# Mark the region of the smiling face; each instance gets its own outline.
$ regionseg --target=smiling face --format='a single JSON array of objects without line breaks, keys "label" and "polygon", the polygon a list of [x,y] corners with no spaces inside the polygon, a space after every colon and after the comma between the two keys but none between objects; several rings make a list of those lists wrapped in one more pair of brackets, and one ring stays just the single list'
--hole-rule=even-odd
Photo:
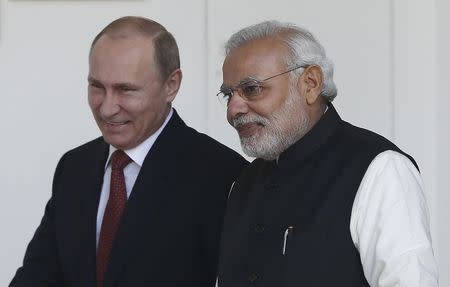
[{"label": "smiling face", "polygon": [[154,47],[150,38],[137,35],[124,38],[112,38],[105,34],[94,45],[89,60],[89,76],[88,101],[95,119],[105,141],[119,149],[128,149],[138,146],[161,126],[170,110],[171,103],[176,94],[168,92],[166,81],[160,78],[154,58]]},{"label": "smiling face", "polygon": [[[285,74],[263,82],[263,87],[259,96],[246,101],[236,93],[231,98],[228,105],[227,114],[228,121],[238,132],[244,152],[249,156],[271,160],[276,158],[286,149],[307,133],[311,126],[311,122],[307,103],[302,91],[308,85],[301,85],[303,74],[298,78],[291,78],[290,74]],[[227,56],[223,65],[223,86],[232,87],[249,77],[260,79],[264,79],[280,73],[287,70],[285,56],[288,48],[278,39],[272,38],[263,38],[248,42],[230,52]]]}]

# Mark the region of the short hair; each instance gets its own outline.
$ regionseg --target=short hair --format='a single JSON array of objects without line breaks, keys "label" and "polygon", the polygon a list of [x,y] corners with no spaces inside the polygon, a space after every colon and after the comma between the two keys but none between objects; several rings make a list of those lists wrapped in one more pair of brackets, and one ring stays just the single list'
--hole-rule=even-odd
[{"label": "short hair", "polygon": [[[337,90],[333,78],[333,64],[331,60],[327,58],[323,47],[308,30],[299,27],[293,24],[280,22],[274,20],[263,22],[244,28],[232,35],[225,45],[225,54],[227,55],[233,50],[250,41],[263,38],[275,37],[280,39],[288,48],[288,53],[285,64],[289,68],[297,66],[310,65],[316,65],[320,67],[324,76],[323,88],[320,94],[330,102],[337,96]],[[297,74],[303,70],[301,69],[293,72]]]},{"label": "short hair", "polygon": [[126,38],[132,35],[139,35],[145,37],[147,37],[153,41],[154,51],[154,59],[161,77],[164,80],[175,70],[180,68],[180,60],[178,47],[175,39],[172,34],[165,29],[165,27],[155,21],[143,17],[127,16],[115,20],[105,27],[94,39],[91,45],[90,54],[92,53],[93,48],[98,40],[104,35],[107,35],[114,38]]}]

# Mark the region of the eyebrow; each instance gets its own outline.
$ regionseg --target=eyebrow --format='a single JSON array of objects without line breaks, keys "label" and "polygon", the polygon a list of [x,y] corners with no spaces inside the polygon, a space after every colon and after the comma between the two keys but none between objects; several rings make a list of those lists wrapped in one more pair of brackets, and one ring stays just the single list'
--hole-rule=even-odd
[{"label": "eyebrow", "polygon": [[[128,87],[132,89],[137,89],[141,88],[137,85],[129,82],[125,82],[121,83],[116,83],[112,84],[113,87],[117,89],[117,88]],[[88,81],[89,83],[98,84],[103,86],[103,83],[100,81],[91,76],[88,76]]]},{"label": "eyebrow", "polygon": [[257,78],[253,76],[249,76],[247,77],[242,79],[239,83],[240,85],[248,83],[253,81],[254,82],[260,82],[262,81]]},{"label": "eyebrow", "polygon": [[89,83],[99,83],[101,82],[89,75],[87,80],[88,80]]},{"label": "eyebrow", "polygon": [[261,83],[262,81],[253,76],[248,76],[240,80],[238,84],[234,86],[230,86],[223,83],[220,88],[221,91],[225,90],[230,89],[237,86],[244,85],[250,82],[254,82]]},{"label": "eyebrow", "polygon": [[125,87],[133,89],[137,89],[141,88],[137,85],[131,83],[125,82],[121,83],[116,83],[112,85],[115,88],[121,88]]}]

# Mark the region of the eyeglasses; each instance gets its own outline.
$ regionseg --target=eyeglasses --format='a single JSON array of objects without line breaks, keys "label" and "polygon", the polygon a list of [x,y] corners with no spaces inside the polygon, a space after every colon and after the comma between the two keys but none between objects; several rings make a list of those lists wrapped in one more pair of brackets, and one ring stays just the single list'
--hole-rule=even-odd
[{"label": "eyeglasses", "polygon": [[220,102],[227,107],[233,95],[237,92],[244,100],[249,101],[258,97],[262,92],[264,88],[263,82],[267,81],[274,78],[288,73],[301,68],[307,68],[309,65],[299,65],[301,66],[296,66],[283,72],[269,77],[262,80],[259,80],[253,77],[249,77],[242,80],[240,83],[233,87],[227,87],[223,85],[220,89],[220,92],[216,94]]}]

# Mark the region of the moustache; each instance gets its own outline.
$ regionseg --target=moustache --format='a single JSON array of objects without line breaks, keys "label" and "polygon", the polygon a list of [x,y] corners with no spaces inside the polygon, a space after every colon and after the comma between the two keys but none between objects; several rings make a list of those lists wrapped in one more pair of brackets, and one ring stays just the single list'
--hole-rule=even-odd
[{"label": "moustache", "polygon": [[248,115],[244,116],[240,116],[234,119],[233,118],[232,124],[235,129],[237,129],[244,125],[252,123],[253,124],[261,125],[262,126],[267,126],[265,125],[269,124],[269,120],[265,118],[260,116],[250,115],[251,116]]}]

